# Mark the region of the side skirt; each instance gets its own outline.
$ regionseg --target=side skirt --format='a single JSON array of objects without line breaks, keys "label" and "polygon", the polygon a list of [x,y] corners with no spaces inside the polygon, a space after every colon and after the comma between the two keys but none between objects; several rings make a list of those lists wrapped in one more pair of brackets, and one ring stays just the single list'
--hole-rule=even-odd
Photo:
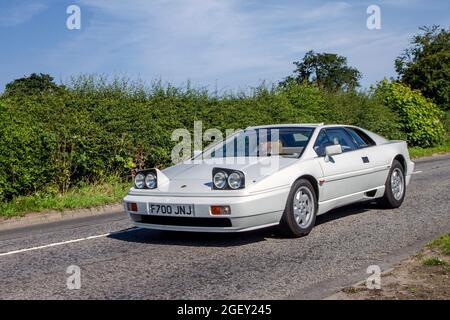
[{"label": "side skirt", "polygon": [[[333,209],[357,202],[370,199],[374,199],[379,198],[383,196],[385,189],[385,185],[378,187],[374,189],[373,188],[356,193],[321,202],[320,201],[318,205],[319,207],[318,211],[318,215],[323,214]],[[375,191],[375,193],[372,197],[365,194],[369,192],[372,192]]]}]

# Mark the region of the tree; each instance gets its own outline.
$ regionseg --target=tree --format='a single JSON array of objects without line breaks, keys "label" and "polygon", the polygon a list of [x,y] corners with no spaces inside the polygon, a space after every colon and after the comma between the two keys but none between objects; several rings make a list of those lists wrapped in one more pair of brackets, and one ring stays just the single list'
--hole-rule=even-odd
[{"label": "tree", "polygon": [[56,92],[62,87],[54,83],[54,78],[47,74],[40,74],[32,73],[30,76],[17,79],[7,84],[5,88],[4,96],[21,96],[32,95],[37,93],[44,92],[49,93]]},{"label": "tree", "polygon": [[422,32],[413,37],[411,41],[411,46],[404,51],[395,61],[395,67],[399,76],[398,79],[407,84],[414,89],[419,89],[423,95],[431,99],[444,110],[450,109],[450,28],[446,30],[435,25],[431,27],[422,27],[418,29]]},{"label": "tree", "polygon": [[336,91],[341,90],[346,91],[350,91],[359,86],[359,81],[361,77],[361,74],[358,70],[347,65],[347,58],[336,54],[326,53],[316,53],[311,50],[305,54],[302,62],[293,62],[296,67],[293,75],[288,77],[279,84],[284,86],[288,83],[294,81],[299,83],[306,82],[314,84],[321,88],[331,91]]}]

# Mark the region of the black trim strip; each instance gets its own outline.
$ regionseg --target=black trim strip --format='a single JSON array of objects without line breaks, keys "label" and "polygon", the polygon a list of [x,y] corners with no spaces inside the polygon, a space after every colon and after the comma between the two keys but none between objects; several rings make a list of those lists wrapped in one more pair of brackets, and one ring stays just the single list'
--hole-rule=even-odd
[{"label": "black trim strip", "polygon": [[183,217],[172,217],[162,216],[146,215],[132,214],[132,217],[135,222],[147,224],[164,225],[179,226],[202,227],[231,227],[232,225],[230,218],[217,218]]}]

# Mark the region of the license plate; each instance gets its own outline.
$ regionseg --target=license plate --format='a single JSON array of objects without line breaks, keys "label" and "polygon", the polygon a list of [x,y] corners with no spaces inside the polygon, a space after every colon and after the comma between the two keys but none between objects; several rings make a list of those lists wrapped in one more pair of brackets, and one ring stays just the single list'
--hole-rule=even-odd
[{"label": "license plate", "polygon": [[151,215],[175,216],[180,216],[193,217],[194,215],[194,205],[188,204],[165,204],[149,203],[148,206],[148,214]]}]

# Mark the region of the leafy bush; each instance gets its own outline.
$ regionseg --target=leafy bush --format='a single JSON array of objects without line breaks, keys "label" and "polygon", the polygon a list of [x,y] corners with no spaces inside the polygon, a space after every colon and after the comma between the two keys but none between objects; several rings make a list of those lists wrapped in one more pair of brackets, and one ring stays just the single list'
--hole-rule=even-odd
[{"label": "leafy bush", "polygon": [[411,90],[407,85],[397,82],[389,82],[385,80],[378,85],[376,94],[394,111],[399,115],[399,119],[402,126],[402,131],[405,132],[408,143],[414,146],[428,147],[442,143],[445,133],[444,127],[441,121],[443,114],[441,110],[432,102],[426,98],[417,90]]}]

